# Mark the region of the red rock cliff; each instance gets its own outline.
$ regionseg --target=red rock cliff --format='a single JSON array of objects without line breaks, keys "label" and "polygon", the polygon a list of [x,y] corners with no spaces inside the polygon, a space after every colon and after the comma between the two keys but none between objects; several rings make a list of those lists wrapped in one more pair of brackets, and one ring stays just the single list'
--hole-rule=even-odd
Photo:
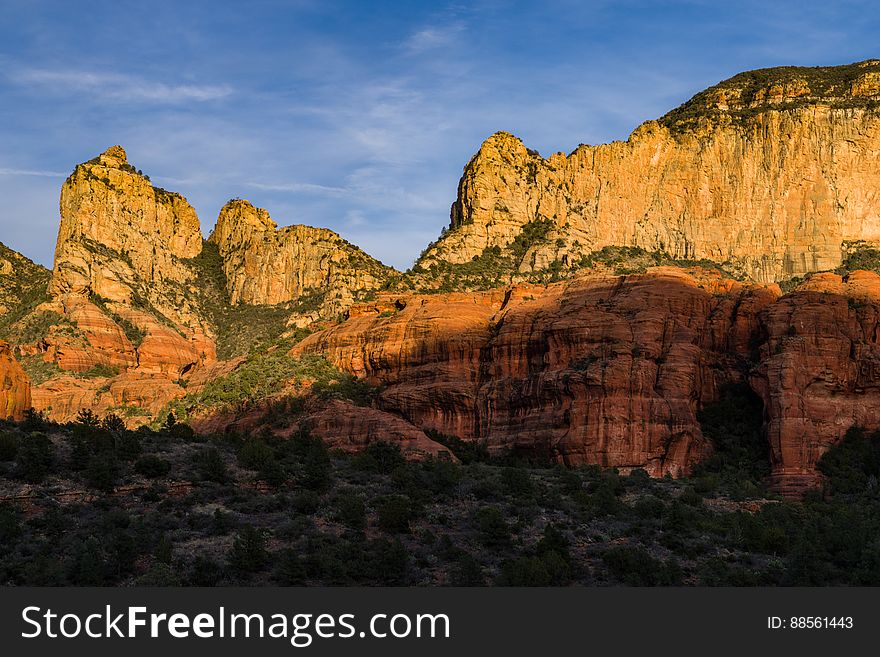
[{"label": "red rock cliff", "polygon": [[31,398],[30,383],[26,374],[14,357],[8,343],[0,341],[0,417],[5,418],[12,417],[16,420],[21,420],[25,411],[31,407]]},{"label": "red rock cliff", "polygon": [[752,387],[764,398],[775,488],[796,493],[819,482],[815,466],[822,454],[852,426],[880,429],[880,275],[857,270],[844,279],[833,273],[817,274],[791,294],[785,296],[764,310],[762,317],[768,340],[761,348],[760,364],[751,374]]},{"label": "red rock cliff", "polygon": [[294,352],[323,352],[340,368],[384,385],[380,400],[381,409],[399,414],[417,426],[487,443],[495,451],[510,447],[548,456],[566,464],[591,463],[622,468],[643,467],[654,475],[685,473],[711,450],[695,417],[700,405],[715,398],[719,385],[742,380],[749,363],[752,336],[759,332],[759,313],[779,296],[779,288],[743,284],[669,268],[659,268],[650,274],[621,277],[583,277],[548,287],[521,287],[508,291],[399,299],[401,310],[391,317],[363,315],[309,337]]}]

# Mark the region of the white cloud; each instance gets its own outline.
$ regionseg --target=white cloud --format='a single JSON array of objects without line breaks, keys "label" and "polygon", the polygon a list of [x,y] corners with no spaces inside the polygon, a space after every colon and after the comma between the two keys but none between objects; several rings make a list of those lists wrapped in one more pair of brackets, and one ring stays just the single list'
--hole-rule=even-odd
[{"label": "white cloud", "polygon": [[65,178],[69,175],[65,173],[51,171],[31,170],[0,167],[0,175],[9,176],[31,176],[38,177],[61,178]]},{"label": "white cloud", "polygon": [[9,76],[15,83],[25,86],[49,87],[52,91],[62,90],[95,95],[105,99],[125,102],[131,101],[161,103],[202,102],[223,98],[232,94],[232,87],[225,85],[170,84],[148,80],[137,76],[112,73],[71,70],[25,69]]},{"label": "white cloud", "polygon": [[274,191],[298,193],[308,193],[322,195],[336,196],[349,194],[350,190],[340,187],[328,186],[310,183],[295,182],[287,183],[279,183],[275,184],[269,183],[245,182],[245,185],[258,189],[266,191]]},{"label": "white cloud", "polygon": [[411,53],[417,54],[438,48],[448,47],[455,43],[458,37],[465,29],[464,23],[460,22],[454,22],[447,25],[437,25],[426,27],[411,34],[403,43],[404,48]]}]

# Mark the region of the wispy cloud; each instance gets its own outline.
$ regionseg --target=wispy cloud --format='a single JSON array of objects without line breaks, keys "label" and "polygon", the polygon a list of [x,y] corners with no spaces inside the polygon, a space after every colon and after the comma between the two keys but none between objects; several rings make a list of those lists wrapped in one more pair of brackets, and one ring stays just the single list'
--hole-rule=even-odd
[{"label": "wispy cloud", "polygon": [[0,167],[0,175],[7,176],[28,176],[37,177],[60,178],[65,178],[69,175],[65,173],[51,171],[31,170],[24,169],[6,168]]},{"label": "wispy cloud", "polygon": [[227,85],[170,84],[148,80],[138,76],[115,73],[73,70],[25,69],[9,75],[12,81],[22,86],[47,87],[55,91],[63,90],[78,93],[88,93],[104,99],[127,102],[131,101],[161,103],[201,102],[219,99],[230,95],[234,91]]},{"label": "wispy cloud", "polygon": [[351,190],[341,187],[327,186],[318,184],[297,182],[272,184],[273,183],[245,182],[247,186],[266,191],[273,191],[297,193],[305,193],[336,196],[349,194]]},{"label": "wispy cloud", "polygon": [[464,22],[457,21],[450,24],[429,26],[414,32],[404,41],[403,46],[405,50],[413,54],[418,54],[438,48],[448,47],[454,44],[465,28]]}]

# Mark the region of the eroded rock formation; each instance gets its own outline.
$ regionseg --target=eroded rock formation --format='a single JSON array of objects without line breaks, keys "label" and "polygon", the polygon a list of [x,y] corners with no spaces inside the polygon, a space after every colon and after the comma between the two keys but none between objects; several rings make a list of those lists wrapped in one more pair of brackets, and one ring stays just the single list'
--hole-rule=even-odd
[{"label": "eroded rock formation", "polygon": [[323,353],[341,369],[383,385],[379,406],[400,415],[417,426],[488,444],[495,452],[513,447],[571,464],[590,463],[623,468],[644,467],[653,475],[685,473],[711,449],[701,432],[695,414],[702,404],[714,400],[721,385],[742,379],[751,355],[751,339],[758,331],[758,314],[781,294],[776,286],[745,285],[698,272],[659,268],[647,275],[624,277],[586,276],[548,287],[526,286],[502,292],[397,298],[401,310],[391,317],[362,315],[311,336],[295,347],[294,353]]},{"label": "eroded rock formation", "polygon": [[466,263],[489,247],[507,248],[532,221],[543,225],[542,239],[529,245],[519,267],[523,271],[540,270],[555,263],[574,268],[585,254],[610,245],[641,247],[650,251],[665,251],[677,258],[714,260],[757,281],[768,282],[839,266],[845,241],[880,239],[880,93],[877,89],[880,61],[874,60],[849,66],[820,69],[771,69],[743,74],[708,90],[658,121],[647,121],[624,142],[579,147],[569,155],[559,153],[545,159],[508,133],[497,133],[488,139],[464,169],[448,232],[419,261],[424,268],[439,262]]},{"label": "eroded rock formation", "polygon": [[817,274],[796,290],[765,309],[761,317],[768,339],[761,348],[760,364],[750,375],[752,386],[763,398],[776,487],[798,491],[819,483],[815,465],[823,453],[853,426],[874,430],[880,429],[880,276],[872,272],[854,271],[845,278],[831,273]]},{"label": "eroded rock formation", "polygon": [[[383,386],[374,407],[365,409],[335,399],[298,417],[334,447],[352,451],[381,438],[399,442],[411,459],[448,452],[424,433],[429,430],[486,443],[494,452],[513,448],[566,462],[646,469],[653,475],[686,473],[711,450],[695,415],[729,383],[748,383],[762,397],[776,487],[794,493],[816,483],[816,460],[853,425],[880,429],[880,276],[864,271],[816,274],[784,297],[774,281],[839,266],[843,255],[880,239],[880,60],[840,67],[771,69],[743,74],[712,87],[660,119],[640,125],[627,140],[543,158],[507,132],[490,136],[464,170],[448,231],[422,256],[414,273],[397,274],[330,231],[297,225],[279,229],[267,212],[239,199],[225,205],[206,248],[195,212],[182,196],[153,186],[116,146],[77,168],[62,187],[60,231],[51,282],[47,271],[0,245],[0,331],[43,382],[32,386],[8,347],[0,343],[1,403],[16,418],[31,404],[64,422],[84,408],[121,414],[131,426],[150,421],[173,401],[239,369],[251,344],[224,353],[232,359],[218,363],[216,341],[247,321],[274,321],[272,340],[299,325],[318,329],[345,312],[348,320],[315,333],[294,348],[294,355],[325,354],[338,368]],[[706,269],[654,268],[643,275],[614,276],[596,269],[577,272],[604,246],[638,247],[685,260],[708,259],[754,283],[736,282]],[[193,416],[205,431],[257,429],[269,407],[286,394],[301,395],[305,382],[268,399]],[[500,285],[499,267],[508,280],[571,278],[549,285]],[[414,294],[412,289],[460,290],[449,294]],[[246,306],[282,304],[263,315]]]},{"label": "eroded rock formation", "polygon": [[355,294],[380,287],[393,271],[329,230],[300,225],[294,225],[279,229],[266,210],[254,207],[249,201],[236,199],[224,205],[209,241],[219,246],[231,304],[277,304],[315,295],[321,295],[320,304],[332,307],[330,312],[339,312],[353,303]]},{"label": "eroded rock formation", "polygon": [[329,400],[322,408],[308,417],[306,421],[314,435],[321,438],[329,447],[351,453],[359,452],[372,443],[381,442],[389,442],[398,445],[405,458],[416,461],[434,457],[456,460],[447,448],[428,438],[424,432],[400,417],[377,409],[360,407],[341,400]]},{"label": "eroded rock formation", "polygon": [[128,163],[125,150],[115,145],[93,160],[77,166],[62,188],[60,205],[61,217],[53,275],[49,290],[54,297],[72,294],[88,297],[94,295],[131,306],[148,304],[180,325],[198,325],[200,318],[198,311],[184,292],[193,279],[192,272],[182,260],[195,257],[201,252],[203,240],[197,214],[182,196],[153,186],[149,180]]}]

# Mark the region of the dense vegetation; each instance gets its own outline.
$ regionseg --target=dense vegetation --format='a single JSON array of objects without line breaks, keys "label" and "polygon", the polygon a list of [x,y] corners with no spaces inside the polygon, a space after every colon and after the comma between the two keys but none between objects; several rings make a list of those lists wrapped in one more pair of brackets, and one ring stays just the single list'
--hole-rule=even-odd
[{"label": "dense vegetation", "polygon": [[600,264],[612,269],[615,275],[643,273],[650,267],[658,266],[699,267],[711,270],[717,270],[727,277],[739,280],[743,277],[732,271],[728,267],[706,259],[696,260],[692,259],[676,258],[664,251],[648,251],[639,247],[627,247],[609,246],[584,256],[578,264],[579,268],[590,268]]},{"label": "dense vegetation", "polygon": [[[51,272],[0,243],[0,307],[5,308],[0,313],[0,339],[16,342],[22,332],[28,331],[28,327],[20,325],[22,321],[41,303],[48,300],[47,290]],[[3,274],[5,268],[9,269]]]},{"label": "dense vegetation", "polygon": [[292,342],[286,339],[261,352],[253,352],[228,373],[209,381],[197,390],[189,393],[185,397],[172,401],[158,416],[158,421],[162,421],[170,411],[179,419],[188,420],[193,412],[203,413],[230,410],[240,411],[252,404],[263,404],[277,412],[283,407],[286,422],[302,408],[303,399],[299,397],[287,398],[281,404],[272,398],[285,389],[298,389],[305,381],[309,381],[309,395],[317,398],[335,396],[360,404],[366,404],[372,399],[373,387],[335,369],[324,357],[311,355],[295,358],[288,354]]},{"label": "dense vegetation", "polygon": [[260,436],[223,435],[199,437],[172,416],[160,428],[128,431],[115,416],[101,420],[84,411],[76,422],[61,427],[32,414],[23,423],[0,425],[0,583],[20,585],[318,584],[459,585],[750,585],[880,584],[880,435],[866,436],[854,431],[820,461],[828,482],[824,493],[811,494],[803,503],[782,502],[766,495],[760,483],[767,464],[752,438],[758,420],[744,391],[733,389],[702,417],[706,433],[715,443],[719,454],[690,479],[650,479],[640,469],[626,476],[594,467],[571,469],[523,462],[512,455],[492,458],[478,446],[447,439],[462,463],[442,459],[408,464],[395,446],[378,442],[356,457],[331,452],[304,427],[289,440]]},{"label": "dense vegetation", "polygon": [[880,250],[863,242],[844,242],[844,249],[845,252],[841,266],[836,271],[837,274],[845,275],[853,271],[860,270],[866,270],[880,273]]},{"label": "dense vegetation", "polygon": [[528,250],[537,244],[546,243],[554,225],[549,219],[538,219],[523,225],[521,233],[504,249],[498,246],[487,247],[479,256],[475,256],[470,262],[454,264],[443,261],[433,263],[428,269],[418,264],[409,272],[417,279],[421,277],[433,283],[437,281],[438,287],[427,287],[425,291],[435,291],[443,293],[461,290],[482,290],[496,288],[510,283],[513,275],[517,273]]},{"label": "dense vegetation", "polygon": [[549,243],[554,226],[550,220],[537,220],[525,224],[521,233],[507,247],[491,246],[468,262],[457,264],[443,262],[435,263],[427,268],[416,265],[403,280],[422,292],[448,292],[468,290],[486,290],[501,287],[516,280],[540,284],[552,283],[567,278],[573,271],[600,267],[609,269],[616,275],[645,273],[649,267],[661,266],[698,267],[718,271],[724,276],[739,280],[744,278],[728,264],[718,264],[713,261],[676,258],[664,251],[648,251],[640,247],[608,246],[583,256],[570,263],[558,258],[542,269],[521,272],[520,267],[532,246]]},{"label": "dense vegetation", "polygon": [[187,262],[196,274],[196,283],[194,290],[199,306],[216,332],[217,356],[222,359],[246,355],[253,351],[258,351],[278,341],[287,330],[287,322],[292,314],[318,310],[325,296],[318,292],[303,297],[296,302],[267,306],[242,305],[230,306],[226,277],[223,268],[223,259],[216,244],[205,241],[199,255]]}]

